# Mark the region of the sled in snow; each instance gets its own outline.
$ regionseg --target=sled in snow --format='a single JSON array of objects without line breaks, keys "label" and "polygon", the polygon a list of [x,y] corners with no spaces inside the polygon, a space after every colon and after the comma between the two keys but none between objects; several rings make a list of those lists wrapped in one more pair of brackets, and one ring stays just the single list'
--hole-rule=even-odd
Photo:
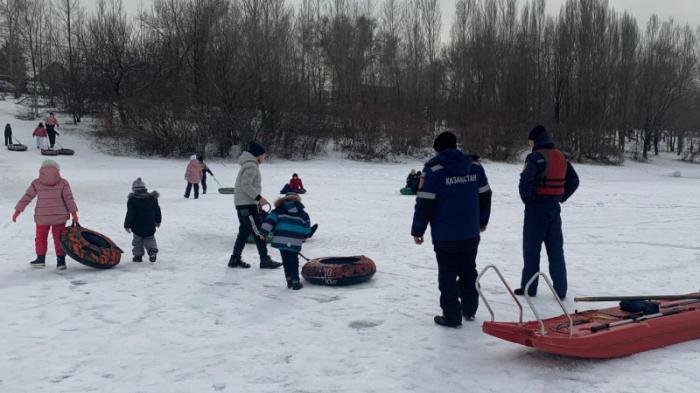
[{"label": "sled in snow", "polygon": [[121,256],[123,252],[111,239],[95,231],[84,228],[74,222],[71,226],[67,226],[62,232],[60,237],[61,245],[69,256],[78,262],[87,266],[99,269],[109,269],[119,264]]},{"label": "sled in snow", "polygon": [[41,154],[45,156],[57,156],[59,153],[59,151],[55,149],[41,149]]},{"label": "sled in snow", "polygon": [[14,144],[11,144],[7,145],[7,149],[11,151],[15,151],[22,152],[20,151],[25,151],[29,148],[26,145],[13,143]]},{"label": "sled in snow", "polygon": [[[653,301],[644,303],[655,307],[654,311],[629,311],[628,307],[622,306],[569,313],[559,298],[554,295],[563,312],[560,316],[542,319],[527,293],[530,285],[537,277],[542,276],[553,293],[555,293],[549,278],[543,273],[538,273],[530,279],[524,290],[527,302],[535,315],[536,321],[522,322],[522,306],[501,274],[495,266],[489,265],[482,270],[477,279],[477,291],[491,315],[491,321],[483,322],[482,332],[501,339],[549,353],[579,358],[604,359],[621,357],[682,342],[700,338],[700,293],[690,295],[634,297],[635,299]],[[519,308],[519,322],[497,322],[492,309],[480,288],[479,281],[489,269],[494,269]],[[617,300],[626,298],[607,298]]]},{"label": "sled in snow", "polygon": [[412,189],[408,187],[405,187],[399,190],[402,195],[415,195],[418,193]]},{"label": "sled in snow", "polygon": [[369,257],[363,256],[343,257],[330,257],[314,259],[305,264],[302,269],[301,274],[305,279],[313,284],[335,286],[341,286],[357,284],[370,280],[376,271],[376,264]]},{"label": "sled in snow", "polygon": [[232,187],[223,187],[216,177],[212,175],[212,177],[214,180],[219,186],[218,192],[222,194],[233,194],[235,193],[235,189]]},{"label": "sled in snow", "polygon": [[58,155],[74,155],[75,153],[73,149],[61,148],[59,149],[58,150]]}]

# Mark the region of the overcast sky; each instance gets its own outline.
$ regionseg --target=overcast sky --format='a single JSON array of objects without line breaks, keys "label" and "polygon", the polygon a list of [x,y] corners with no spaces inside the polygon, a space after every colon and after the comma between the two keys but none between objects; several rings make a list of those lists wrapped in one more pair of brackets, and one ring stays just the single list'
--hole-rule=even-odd
[{"label": "overcast sky", "polygon": [[[619,11],[626,10],[636,17],[641,27],[645,25],[650,16],[655,13],[665,19],[671,17],[682,23],[687,23],[695,27],[700,25],[700,0],[609,0],[609,5]],[[456,2],[458,0],[439,0],[441,4],[441,8],[443,16],[443,37],[448,37]],[[124,4],[130,13],[135,13],[139,4],[149,5],[151,0],[124,0]],[[566,0],[546,0],[548,14],[557,14],[561,6]],[[89,6],[94,2],[90,1],[85,1],[82,3]],[[300,2],[300,0],[288,0],[291,4]],[[380,3],[380,0],[374,0],[375,3]],[[519,0],[522,5],[524,0]]]}]

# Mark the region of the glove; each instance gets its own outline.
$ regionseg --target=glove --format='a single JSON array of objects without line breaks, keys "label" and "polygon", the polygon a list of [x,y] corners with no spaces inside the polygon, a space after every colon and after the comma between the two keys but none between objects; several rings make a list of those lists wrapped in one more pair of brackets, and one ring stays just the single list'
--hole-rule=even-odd
[{"label": "glove", "polygon": [[75,223],[79,222],[79,219],[77,211],[71,213],[72,219]]},{"label": "glove", "polygon": [[125,230],[127,233],[131,233],[131,229],[129,228],[125,228]]},{"label": "glove", "polygon": [[15,211],[12,216],[12,221],[15,222],[16,222],[16,221],[18,217],[21,213],[20,211],[16,210]]}]

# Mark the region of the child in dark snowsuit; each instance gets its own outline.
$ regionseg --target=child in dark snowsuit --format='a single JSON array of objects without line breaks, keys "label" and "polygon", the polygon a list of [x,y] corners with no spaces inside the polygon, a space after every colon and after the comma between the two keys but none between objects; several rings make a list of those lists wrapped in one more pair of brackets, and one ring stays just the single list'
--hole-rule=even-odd
[{"label": "child in dark snowsuit", "polygon": [[306,212],[299,196],[294,193],[288,193],[285,197],[278,199],[275,203],[275,209],[267,215],[261,228],[261,236],[266,237],[271,232],[275,233],[272,240],[272,247],[280,250],[288,288],[295,290],[303,289],[303,285],[300,281],[299,274],[299,253],[301,250],[302,244],[309,236],[311,231],[310,226],[310,218]]},{"label": "child in dark snowsuit", "polygon": [[202,194],[206,194],[207,190],[207,186],[206,182],[207,178],[207,173],[208,173],[213,176],[215,175],[212,172],[208,167],[203,161],[204,158],[203,155],[197,155],[197,158],[201,167],[202,174],[201,181],[202,190]]},{"label": "child in dark snowsuit", "polygon": [[12,129],[10,124],[8,123],[5,128],[4,131],[4,136],[5,146],[7,146],[13,143],[12,140]]},{"label": "child in dark snowsuit", "polygon": [[141,178],[137,178],[132,184],[132,193],[129,194],[127,205],[127,210],[124,227],[127,232],[133,234],[132,247],[133,245],[133,262],[142,262],[142,257],[145,255],[144,248],[148,254],[150,262],[155,263],[158,250],[156,240],[154,236],[156,228],[160,226],[162,217],[158,201],[159,193],[156,191],[149,193],[144,183]]}]

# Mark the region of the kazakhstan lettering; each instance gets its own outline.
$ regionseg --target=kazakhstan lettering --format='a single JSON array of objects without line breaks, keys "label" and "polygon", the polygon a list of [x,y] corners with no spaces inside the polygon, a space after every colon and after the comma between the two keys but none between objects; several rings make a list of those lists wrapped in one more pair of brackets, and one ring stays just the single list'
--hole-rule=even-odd
[{"label": "kazakhstan lettering", "polygon": [[447,185],[449,186],[457,184],[463,184],[471,182],[476,182],[477,180],[477,175],[475,174],[469,174],[471,175],[459,176],[447,177],[445,180]]}]

